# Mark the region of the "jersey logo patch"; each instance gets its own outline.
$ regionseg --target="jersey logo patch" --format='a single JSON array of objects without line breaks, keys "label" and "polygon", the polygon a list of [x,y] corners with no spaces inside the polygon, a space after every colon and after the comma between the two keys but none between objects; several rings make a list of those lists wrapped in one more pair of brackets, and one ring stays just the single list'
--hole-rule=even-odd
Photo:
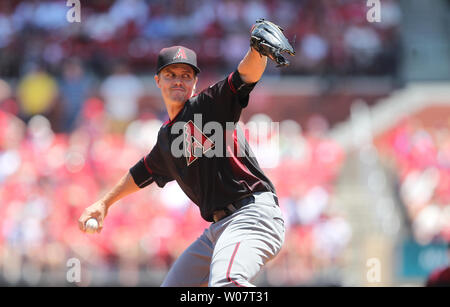
[{"label": "jersey logo patch", "polygon": [[208,151],[214,148],[214,144],[207,136],[203,134],[201,130],[200,130],[191,120],[184,125],[184,129],[185,155],[188,166]]},{"label": "jersey logo patch", "polygon": [[187,59],[187,57],[184,50],[185,49],[179,48],[173,59],[173,60],[178,59],[188,60]]}]

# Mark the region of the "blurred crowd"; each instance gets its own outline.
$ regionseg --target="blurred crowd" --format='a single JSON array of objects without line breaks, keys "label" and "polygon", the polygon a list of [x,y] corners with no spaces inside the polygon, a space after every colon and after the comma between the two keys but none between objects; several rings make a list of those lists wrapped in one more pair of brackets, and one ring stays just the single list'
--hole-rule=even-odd
[{"label": "blurred crowd", "polygon": [[270,73],[328,75],[387,75],[395,73],[398,64],[399,40],[398,35],[399,25],[402,18],[398,0],[383,0],[381,8],[382,22],[368,22],[367,15],[370,8],[364,0],[338,0],[334,1],[318,0],[262,0],[258,1],[216,0],[171,0],[116,0],[81,1],[81,22],[71,23],[65,18],[70,8],[62,0],[30,1],[9,0],[0,2],[0,72],[9,78],[19,78],[38,63],[56,75],[62,75],[62,63],[64,59],[77,57],[96,75],[105,76],[110,74],[117,61],[123,61],[137,73],[146,73],[154,71],[157,54],[161,48],[177,44],[185,45],[198,53],[199,66],[210,73],[223,73],[234,69],[249,46],[249,32],[252,25],[258,18],[266,18],[282,26],[297,52],[296,57],[289,59],[293,64],[283,71],[269,67]]},{"label": "blurred crowd", "polygon": [[425,124],[418,118],[411,117],[403,120],[386,134],[383,138],[383,148],[392,160],[399,182],[399,196],[404,204],[414,238],[421,244],[427,244],[435,242],[450,242],[450,126],[448,122],[436,121],[434,125]]},{"label": "blurred crowd", "polygon": [[266,277],[270,284],[275,285],[298,286],[296,285],[332,284],[339,285],[341,281],[338,272],[345,265],[344,254],[352,236],[352,229],[339,207],[339,203],[334,199],[335,185],[345,158],[344,150],[334,141],[324,137],[328,127],[326,120],[320,116],[312,116],[303,130],[295,121],[285,120],[280,123],[280,159],[276,167],[267,169],[268,176],[274,182],[288,229],[284,248],[269,266]]},{"label": "blurred crowd", "polygon": [[[175,182],[170,182],[163,190],[153,185],[125,198],[111,208],[101,234],[87,235],[78,230],[77,220],[84,208],[95,201],[116,183],[121,176],[154,145],[161,122],[156,119],[134,120],[123,134],[109,132],[103,105],[99,100],[91,99],[82,111],[82,124],[71,133],[54,133],[48,118],[37,114],[26,123],[11,113],[0,111],[0,251],[0,276],[9,283],[21,281],[38,284],[44,272],[59,272],[59,282],[64,282],[67,260],[76,257],[86,266],[105,272],[119,270],[119,284],[136,285],[138,271],[158,271],[166,272],[176,258],[209,224],[200,218],[199,209],[186,197]],[[342,149],[322,136],[324,119],[312,118],[310,130],[303,131],[296,122],[289,120],[280,122],[279,134],[269,136],[279,138],[278,157],[272,156],[275,162],[258,156],[268,151],[257,147],[264,146],[261,136],[250,137],[249,141],[257,156],[265,165],[272,164],[264,170],[275,184],[287,225],[286,243],[279,256],[267,269],[265,283],[273,285],[301,285],[312,281],[317,273],[339,264],[351,234],[349,224],[334,211],[332,202],[333,184],[344,157]],[[268,119],[267,115],[259,114],[250,120]]]},{"label": "blurred crowd", "polygon": [[[241,29],[249,29],[257,18],[264,17],[283,25],[288,38],[295,38],[297,54],[290,68],[282,71],[268,68],[268,73],[341,74],[389,74],[395,70],[397,44],[396,33],[400,15],[397,1],[383,0],[383,23],[367,23],[365,2],[356,0],[326,1],[164,1],[118,0],[81,1],[81,23],[68,23],[65,1],[0,1],[0,279],[10,283],[25,279],[28,283],[38,284],[45,272],[58,272],[61,283],[65,281],[66,263],[72,256],[104,272],[119,270],[119,282],[125,285],[137,284],[136,271],[166,271],[175,259],[209,224],[200,218],[199,211],[173,181],[162,190],[153,185],[126,198],[111,208],[101,235],[85,235],[78,230],[77,220],[84,208],[99,198],[136,162],[152,148],[160,125],[168,118],[159,100],[156,108],[150,102],[145,74],[152,74],[159,50],[169,45],[182,44],[197,51],[203,78],[208,81],[235,68],[247,49],[249,34]],[[313,282],[318,273],[342,264],[342,255],[351,237],[351,229],[344,216],[340,216],[333,201],[334,184],[344,158],[344,152],[336,143],[324,137],[328,124],[323,117],[312,116],[306,127],[300,127],[296,121],[284,120],[280,124],[274,151],[258,139],[250,142],[268,176],[275,184],[288,228],[285,245],[280,254],[267,268],[265,282],[271,285],[299,285]],[[248,121],[270,122],[268,115],[258,114]]]}]

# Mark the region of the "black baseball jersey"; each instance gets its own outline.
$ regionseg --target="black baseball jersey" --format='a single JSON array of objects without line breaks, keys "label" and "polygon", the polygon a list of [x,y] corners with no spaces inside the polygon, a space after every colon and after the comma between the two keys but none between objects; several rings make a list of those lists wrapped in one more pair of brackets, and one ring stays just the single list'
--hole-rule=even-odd
[{"label": "black baseball jersey", "polygon": [[[157,142],[149,154],[144,157],[131,168],[130,172],[136,184],[142,188],[154,182],[161,188],[169,181],[175,180],[188,197],[200,208],[201,216],[207,221],[211,222],[214,211],[224,208],[231,203],[254,193],[267,191],[275,193],[275,189],[273,185],[260,168],[253,154],[243,133],[239,133],[238,122],[242,109],[248,105],[249,95],[256,83],[250,84],[244,83],[237,70],[227,77],[187,100],[182,109],[173,120],[166,121],[159,130]],[[207,129],[208,123],[214,123],[216,128],[220,125],[220,129]]]}]

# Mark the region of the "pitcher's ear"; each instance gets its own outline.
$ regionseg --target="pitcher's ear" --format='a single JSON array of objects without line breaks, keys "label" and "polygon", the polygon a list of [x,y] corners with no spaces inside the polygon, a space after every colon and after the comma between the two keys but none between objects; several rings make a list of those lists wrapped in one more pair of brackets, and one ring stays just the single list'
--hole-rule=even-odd
[{"label": "pitcher's ear", "polygon": [[159,74],[158,74],[154,76],[154,79],[156,84],[159,89],[160,87],[159,82],[160,78],[159,80]]}]

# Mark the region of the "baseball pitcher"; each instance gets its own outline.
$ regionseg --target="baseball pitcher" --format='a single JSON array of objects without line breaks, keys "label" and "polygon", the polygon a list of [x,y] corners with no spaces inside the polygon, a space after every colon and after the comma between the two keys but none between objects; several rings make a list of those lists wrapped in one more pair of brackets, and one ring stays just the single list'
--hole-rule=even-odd
[{"label": "baseball pitcher", "polygon": [[[253,155],[243,134],[238,132],[237,124],[242,110],[248,105],[250,93],[264,72],[268,57],[280,66],[289,65],[282,53],[294,55],[294,51],[279,26],[260,18],[251,29],[250,47],[237,69],[222,80],[195,95],[194,93],[200,71],[195,52],[183,46],[175,46],[162,49],[159,54],[154,79],[160,91],[170,119],[160,127],[156,144],[149,153],[129,169],[113,189],[98,201],[85,209],[78,222],[81,231],[86,231],[86,221],[92,218],[97,219],[99,225],[96,231],[100,232],[109,209],[116,201],[153,183],[162,188],[167,182],[175,180],[190,199],[199,207],[202,218],[211,223],[199,238],[188,247],[174,263],[161,286],[231,286],[244,287],[253,286],[252,281],[264,265],[278,254],[283,244],[285,229],[274,186],[262,171]],[[214,122],[224,132],[221,138],[212,138],[212,131],[207,131],[196,123],[200,114],[203,124]]]}]

